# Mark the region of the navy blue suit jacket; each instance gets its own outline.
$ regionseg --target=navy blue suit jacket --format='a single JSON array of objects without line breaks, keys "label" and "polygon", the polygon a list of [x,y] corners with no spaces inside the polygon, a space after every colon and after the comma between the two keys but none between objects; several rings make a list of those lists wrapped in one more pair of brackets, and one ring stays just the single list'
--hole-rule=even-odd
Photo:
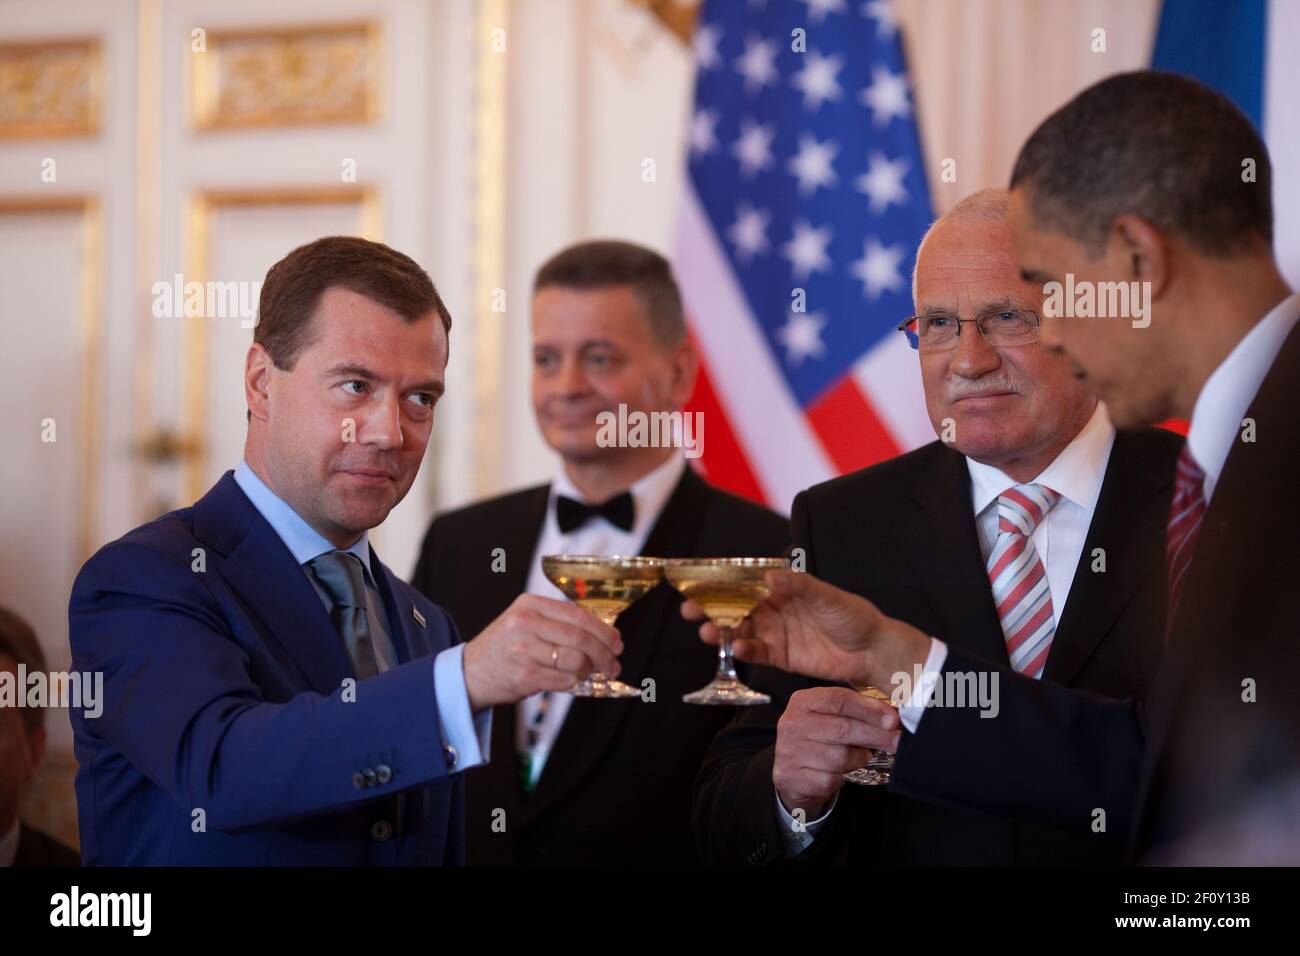
[{"label": "navy blue suit jacket", "polygon": [[463,863],[463,782],[451,773],[443,749],[433,681],[433,656],[460,640],[451,619],[372,556],[372,572],[385,604],[400,665],[355,685],[355,700],[344,700],[343,680],[354,675],[346,650],[317,594],[290,552],[228,473],[194,506],[170,513],[105,546],[80,569],[70,600],[70,636],[75,670],[103,672],[103,711],[97,719],[73,710],[79,822],[84,863],[118,865],[430,865]]}]

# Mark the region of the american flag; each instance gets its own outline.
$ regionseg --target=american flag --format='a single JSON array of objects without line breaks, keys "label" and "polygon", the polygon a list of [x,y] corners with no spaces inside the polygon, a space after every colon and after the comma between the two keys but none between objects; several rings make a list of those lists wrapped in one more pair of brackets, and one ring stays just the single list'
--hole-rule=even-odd
[{"label": "american flag", "polygon": [[889,0],[710,0],[702,5],[693,42],[697,73],[685,189],[674,252],[690,328],[704,365],[690,409],[705,412],[702,465],[714,483],[784,511],[798,491],[816,482],[887,458],[935,438],[924,407],[916,355],[895,327],[912,312],[911,270],[917,243],[931,220],[930,202],[898,27]]}]

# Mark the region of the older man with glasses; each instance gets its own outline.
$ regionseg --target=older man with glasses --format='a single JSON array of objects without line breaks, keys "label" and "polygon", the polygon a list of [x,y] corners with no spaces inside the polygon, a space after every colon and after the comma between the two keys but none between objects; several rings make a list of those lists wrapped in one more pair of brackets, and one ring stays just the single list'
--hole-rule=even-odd
[{"label": "older man with glasses", "polygon": [[[918,249],[914,280],[915,314],[898,326],[918,354],[928,411],[939,440],[899,458],[808,489],[793,501],[792,535],[807,572],[874,602],[885,613],[1027,676],[1116,697],[1140,695],[1158,667],[1164,616],[1163,533],[1181,438],[1159,429],[1117,434],[1102,406],[1063,358],[1039,345],[1042,290],[1020,277],[1006,221],[1006,191],[988,188],[965,198],[931,227]],[[1124,852],[1123,836],[1083,819],[1072,831],[977,814],[900,797],[882,786],[844,786],[846,774],[878,759],[917,725],[927,688],[896,695],[899,713],[853,689],[792,676],[770,706],[742,712],[715,740],[699,778],[695,822],[698,840],[710,860],[727,863],[978,864],[1117,863]],[[988,673],[965,706],[983,706],[997,720],[997,685]],[[887,781],[888,769],[856,775],[855,783]],[[1053,766],[1043,766],[1044,786],[1052,785]]]}]

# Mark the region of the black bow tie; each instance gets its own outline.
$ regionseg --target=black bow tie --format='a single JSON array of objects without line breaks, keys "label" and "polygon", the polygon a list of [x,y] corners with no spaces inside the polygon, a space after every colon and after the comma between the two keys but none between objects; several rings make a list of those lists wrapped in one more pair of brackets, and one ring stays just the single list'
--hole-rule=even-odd
[{"label": "black bow tie", "polygon": [[561,495],[557,497],[556,510],[557,519],[560,531],[565,534],[579,528],[594,516],[600,516],[624,531],[630,531],[634,522],[634,503],[630,492],[625,492],[596,505],[587,504]]}]

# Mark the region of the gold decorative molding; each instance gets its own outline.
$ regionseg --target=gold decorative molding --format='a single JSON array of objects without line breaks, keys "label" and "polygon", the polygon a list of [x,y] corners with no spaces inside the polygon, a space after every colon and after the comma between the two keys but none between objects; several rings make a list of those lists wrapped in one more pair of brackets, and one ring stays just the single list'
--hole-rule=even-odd
[{"label": "gold decorative molding", "polygon": [[[191,199],[186,216],[184,265],[186,282],[207,282],[212,213],[222,208],[330,205],[355,205],[360,208],[360,236],[380,242],[382,228],[380,196],[377,190],[367,184],[294,188],[216,189],[200,192]],[[205,317],[185,317],[184,423],[180,435],[166,437],[158,446],[177,451],[184,461],[184,492],[188,501],[196,500],[202,495],[208,444],[205,439],[207,400],[208,338]]]},{"label": "gold decorative molding", "polygon": [[381,114],[380,75],[384,61],[379,23],[367,21],[207,31],[204,50],[191,50],[191,114],[194,124],[202,130],[371,122]]},{"label": "gold decorative molding", "polygon": [[[153,284],[160,271],[161,230],[162,42],[162,0],[137,0],[136,94],[135,231],[136,317],[133,330],[131,428],[133,446],[146,446],[159,424],[157,340],[151,309]],[[132,455],[130,470],[132,525],[141,524],[171,509],[172,501],[163,502],[155,473],[148,467],[149,461],[139,455]]]},{"label": "gold decorative molding", "polygon": [[80,454],[78,488],[77,563],[83,563],[94,552],[100,512],[100,441],[102,400],[99,393],[102,369],[102,327],[103,223],[99,200],[95,196],[66,194],[53,196],[25,195],[0,195],[0,215],[80,215],[82,219],[82,264],[80,312],[78,334],[81,356],[81,379],[80,414],[83,433],[79,448]]},{"label": "gold decorative molding", "polygon": [[100,130],[104,77],[100,43],[97,38],[58,38],[54,39],[0,43],[0,140],[60,138],[92,135]]},{"label": "gold decorative molding", "polygon": [[699,3],[678,2],[680,0],[630,0],[635,5],[645,8],[684,44],[690,44],[699,11]]}]

